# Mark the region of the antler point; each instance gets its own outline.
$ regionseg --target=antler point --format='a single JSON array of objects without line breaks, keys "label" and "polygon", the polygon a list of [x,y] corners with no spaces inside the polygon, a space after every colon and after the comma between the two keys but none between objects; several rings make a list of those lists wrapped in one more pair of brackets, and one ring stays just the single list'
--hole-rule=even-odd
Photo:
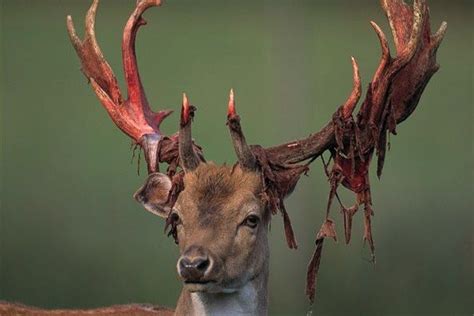
[{"label": "antler point", "polygon": [[232,117],[236,115],[235,104],[234,93],[233,89],[230,89],[229,97],[228,108],[228,112],[227,114],[228,118]]},{"label": "antler point", "polygon": [[187,97],[186,93],[183,92],[182,97],[183,95],[183,99],[182,103],[184,107],[188,107],[189,105],[188,97]]}]

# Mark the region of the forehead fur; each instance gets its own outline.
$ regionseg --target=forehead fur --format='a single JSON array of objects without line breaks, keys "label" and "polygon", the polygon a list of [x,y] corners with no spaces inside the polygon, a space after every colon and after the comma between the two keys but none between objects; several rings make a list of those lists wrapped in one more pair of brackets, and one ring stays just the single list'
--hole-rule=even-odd
[{"label": "forehead fur", "polygon": [[226,198],[236,192],[243,190],[249,191],[255,194],[261,190],[261,180],[258,174],[254,172],[242,170],[239,166],[219,166],[212,163],[202,163],[193,171],[186,174],[184,180],[185,186],[194,196],[197,200],[206,200],[220,198]]},{"label": "forehead fur", "polygon": [[210,225],[218,226],[222,223],[232,222],[232,219],[238,219],[240,215],[239,210],[246,210],[241,208],[247,200],[260,201],[259,198],[261,190],[261,181],[260,177],[257,173],[243,170],[238,166],[233,167],[227,166],[218,166],[212,163],[201,163],[196,170],[186,173],[184,180],[185,189],[180,195],[178,200],[181,207],[181,211],[189,222],[197,221],[201,226],[206,227]]}]

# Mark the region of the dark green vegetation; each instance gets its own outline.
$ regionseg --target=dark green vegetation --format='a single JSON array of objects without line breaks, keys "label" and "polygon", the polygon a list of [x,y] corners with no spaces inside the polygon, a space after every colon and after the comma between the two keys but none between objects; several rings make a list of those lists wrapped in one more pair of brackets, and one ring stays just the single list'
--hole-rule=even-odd
[{"label": "dark green vegetation", "polygon": [[[173,241],[164,237],[162,221],[145,212],[130,196],[144,179],[129,162],[129,142],[112,124],[79,71],[79,64],[65,31],[65,14],[73,14],[79,31],[90,1],[44,1],[2,0],[1,5],[1,128],[2,156],[1,165],[0,298],[46,307],[87,307],[140,301],[174,306],[180,287],[175,270],[177,251]],[[137,51],[145,88],[153,107],[179,109],[183,90],[198,107],[193,133],[210,160],[233,163],[235,159],[225,123],[228,88],[236,89],[238,106],[249,142],[267,146],[303,136],[322,127],[352,89],[350,55],[357,57],[365,88],[379,61],[380,48],[369,22],[373,18],[390,35],[377,1],[240,1],[169,1],[162,8],[151,10],[145,15],[150,24],[139,33]],[[314,311],[320,315],[445,314],[473,313],[469,298],[472,291],[472,160],[472,4],[468,1],[429,1],[434,29],[445,19],[450,26],[437,58],[442,67],[429,84],[414,115],[398,128],[399,136],[394,137],[381,181],[372,179],[375,216],[374,227],[378,264],[374,271],[368,262],[368,249],[362,249],[362,215],[355,216],[352,247],[327,242],[321,265],[318,299]],[[305,267],[313,249],[314,236],[324,216],[328,185],[318,162],[313,163],[311,177],[303,179],[287,204],[300,247],[298,251],[287,250],[280,218],[274,218],[271,235],[270,302],[272,315],[303,314],[309,309],[304,293]],[[96,25],[98,41],[117,75],[121,77],[120,42],[123,25],[135,1],[102,0]],[[162,124],[163,131],[170,133],[178,128],[177,113]],[[340,218],[336,214],[338,233],[342,237]],[[342,194],[351,202],[352,194]]]}]

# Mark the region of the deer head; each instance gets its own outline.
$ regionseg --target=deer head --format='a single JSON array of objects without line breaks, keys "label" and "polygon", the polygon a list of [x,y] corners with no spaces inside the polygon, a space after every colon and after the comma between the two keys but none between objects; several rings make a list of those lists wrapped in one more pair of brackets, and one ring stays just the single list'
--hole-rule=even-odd
[{"label": "deer head", "polygon": [[[185,285],[178,308],[183,314],[193,310],[183,305],[197,304],[191,293],[229,294],[238,292],[252,282],[257,294],[266,296],[266,283],[268,271],[268,252],[267,231],[272,214],[282,213],[289,248],[297,248],[297,242],[283,201],[294,189],[301,175],[307,172],[311,163],[325,152],[329,152],[332,164],[323,160],[331,188],[326,210],[326,219],[316,235],[316,249],[308,268],[307,295],[314,301],[316,280],[324,238],[329,237],[336,239],[335,225],[329,214],[334,196],[339,201],[343,216],[345,242],[350,243],[353,216],[362,205],[364,211],[365,239],[369,244],[374,259],[375,248],[371,229],[372,203],[368,173],[374,152],[377,156],[377,173],[380,178],[384,162],[388,133],[396,134],[396,126],[407,118],[415,109],[423,91],[431,77],[439,68],[436,62],[436,52],[445,34],[446,26],[445,21],[435,34],[431,34],[427,6],[423,0],[417,0],[410,6],[399,0],[382,0],[382,5],[390,24],[396,47],[396,56],[392,58],[386,37],[376,22],[371,22],[382,48],[382,57],[357,115],[352,116],[362,93],[357,61],[352,57],[353,77],[353,88],[346,102],[338,108],[326,126],[306,138],[267,148],[247,144],[236,109],[234,91],[229,92],[227,123],[238,160],[234,166],[221,166],[205,162],[201,148],[192,141],[191,129],[195,108],[183,94],[179,132],[171,136],[164,136],[159,129],[160,124],[172,111],[160,111],[156,113],[151,110],[141,83],[138,71],[134,43],[139,26],[146,24],[141,14],[148,8],[161,5],[161,0],[139,0],[124,29],[122,51],[128,98],[123,98],[112,70],[105,60],[95,39],[94,22],[99,0],[95,0],[86,16],[86,34],[84,40],[78,39],[70,16],[67,23],[71,40],[79,56],[83,70],[97,96],[116,125],[144,150],[149,174],[145,184],[133,195],[147,210],[165,219],[165,228],[179,246],[181,255],[176,268]],[[343,206],[336,191],[341,184],[356,194],[356,204],[351,207]],[[254,313],[266,311],[266,298],[259,303]],[[169,166],[165,174],[159,172],[158,165],[163,162]],[[201,305],[210,302],[198,297]],[[224,296],[216,296],[216,300],[225,301]]]},{"label": "deer head", "polygon": [[261,180],[257,173],[247,171],[238,166],[232,167],[215,165],[211,163],[202,163],[193,170],[187,172],[183,177],[184,188],[172,209],[166,206],[167,193],[171,187],[171,180],[165,175],[157,173],[150,175],[145,185],[137,191],[134,197],[150,211],[164,217],[169,228],[169,233],[179,245],[181,256],[177,264],[177,270],[185,285],[190,291],[231,292],[240,288],[263,271],[268,257],[267,240],[267,232],[270,216],[261,200],[262,187]]}]

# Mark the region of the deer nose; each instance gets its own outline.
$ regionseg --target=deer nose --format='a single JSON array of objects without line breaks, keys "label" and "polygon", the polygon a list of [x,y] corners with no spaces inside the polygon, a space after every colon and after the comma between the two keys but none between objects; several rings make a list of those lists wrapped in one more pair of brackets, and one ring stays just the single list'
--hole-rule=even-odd
[{"label": "deer nose", "polygon": [[204,252],[192,250],[193,251],[188,251],[179,259],[178,266],[178,272],[185,282],[202,282],[207,272],[210,270],[211,262],[208,256]]}]

